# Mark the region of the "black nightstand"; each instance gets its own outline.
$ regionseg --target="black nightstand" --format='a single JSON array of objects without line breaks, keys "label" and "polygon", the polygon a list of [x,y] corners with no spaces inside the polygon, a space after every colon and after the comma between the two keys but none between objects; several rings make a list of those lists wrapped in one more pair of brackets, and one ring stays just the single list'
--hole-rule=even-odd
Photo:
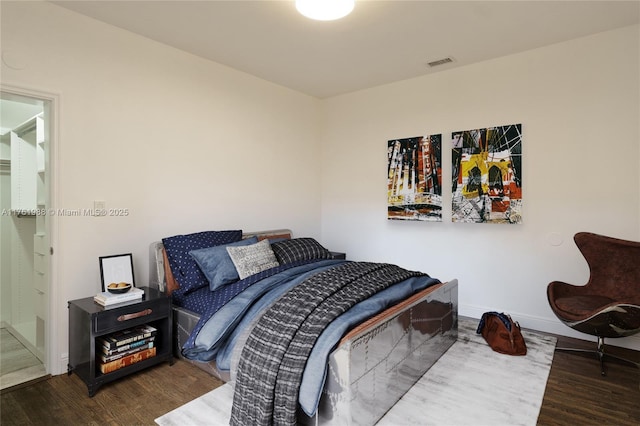
[{"label": "black nightstand", "polygon": [[[165,361],[169,361],[172,366],[174,360],[172,352],[172,314],[170,298],[163,293],[153,288],[143,287],[145,293],[143,299],[122,304],[112,307],[104,307],[94,302],[93,297],[75,300],[68,302],[69,316],[69,353],[68,374],[75,372],[86,384],[91,398],[101,385]],[[96,338],[115,332],[128,329],[146,324],[152,326],[158,330],[153,343],[156,348],[156,355],[152,357],[127,366],[106,374],[101,373],[96,351]]]},{"label": "black nightstand", "polygon": [[336,252],[332,252],[334,251],[330,252],[333,257],[331,258],[336,259],[340,259],[345,260],[346,258],[346,253]]}]

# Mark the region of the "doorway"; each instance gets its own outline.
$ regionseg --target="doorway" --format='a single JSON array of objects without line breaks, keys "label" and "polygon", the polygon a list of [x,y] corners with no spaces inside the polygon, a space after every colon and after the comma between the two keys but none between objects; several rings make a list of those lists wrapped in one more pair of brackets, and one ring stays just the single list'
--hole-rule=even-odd
[{"label": "doorway", "polygon": [[0,315],[1,338],[0,363],[0,389],[5,389],[48,376],[49,371],[50,287],[50,217],[51,143],[51,122],[53,107],[51,99],[36,97],[3,88],[0,92],[0,289],[1,300]]}]

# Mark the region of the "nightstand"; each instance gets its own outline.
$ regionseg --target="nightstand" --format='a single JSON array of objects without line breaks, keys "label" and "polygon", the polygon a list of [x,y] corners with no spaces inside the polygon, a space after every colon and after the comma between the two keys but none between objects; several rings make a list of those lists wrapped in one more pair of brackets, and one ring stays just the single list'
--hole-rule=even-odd
[{"label": "nightstand", "polygon": [[[99,387],[104,384],[165,361],[172,365],[174,360],[172,352],[172,312],[170,298],[158,290],[147,287],[141,287],[144,291],[143,299],[124,303],[111,307],[105,307],[94,302],[93,297],[68,301],[69,319],[69,353],[68,374],[75,373],[86,383],[90,397],[94,396]],[[100,371],[100,362],[96,360],[100,353],[100,343],[96,340],[105,335],[143,325],[149,325],[157,329],[154,343],[156,355],[105,374]]]},{"label": "nightstand", "polygon": [[340,259],[345,260],[346,258],[346,253],[336,252],[331,251],[330,253],[331,253],[333,259]]}]

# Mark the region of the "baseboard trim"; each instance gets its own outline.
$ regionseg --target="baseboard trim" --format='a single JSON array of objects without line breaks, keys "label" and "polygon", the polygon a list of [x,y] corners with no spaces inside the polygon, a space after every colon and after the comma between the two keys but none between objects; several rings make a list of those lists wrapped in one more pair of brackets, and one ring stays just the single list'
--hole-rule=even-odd
[{"label": "baseboard trim", "polygon": [[[538,317],[511,311],[507,309],[491,308],[474,305],[459,304],[459,314],[465,316],[477,319],[481,318],[483,313],[489,311],[496,311],[508,313],[516,321],[518,321],[521,327],[537,331],[575,338],[588,341],[595,341],[594,336],[578,332],[566,326],[554,317],[550,318]],[[640,333],[633,336],[622,338],[610,338],[606,340],[606,344],[612,346],[616,346],[640,351]]]},{"label": "baseboard trim", "polygon": [[68,361],[68,355],[64,353],[59,361],[59,367],[57,371],[61,373],[58,374],[67,374],[69,366]]}]

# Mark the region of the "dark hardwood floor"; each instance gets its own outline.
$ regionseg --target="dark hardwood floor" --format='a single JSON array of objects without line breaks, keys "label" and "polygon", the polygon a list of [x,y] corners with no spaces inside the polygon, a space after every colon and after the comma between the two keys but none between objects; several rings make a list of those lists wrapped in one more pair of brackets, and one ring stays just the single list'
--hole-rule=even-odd
[{"label": "dark hardwood floor", "polygon": [[163,363],[117,381],[102,386],[93,398],[88,397],[86,385],[75,374],[54,376],[45,381],[11,391],[2,391],[0,407],[0,422],[3,426],[16,425],[154,425],[154,419],[200,396],[217,387],[223,383],[196,367],[177,359],[173,366]]},{"label": "dark hardwood floor", "polygon": [[[60,375],[25,387],[3,391],[0,403],[0,422],[3,426],[24,425],[154,425],[154,419],[221,385],[218,381],[199,369],[179,359],[172,367],[165,363],[101,387],[93,398],[88,398],[86,386],[76,375]],[[640,369],[632,365],[614,361],[607,362],[607,377],[601,377],[598,362],[592,357],[572,353],[556,351],[537,425],[640,425]],[[612,353],[640,361],[640,353],[612,347]],[[585,346],[590,343],[560,337],[558,346],[577,345]]]},{"label": "dark hardwood floor", "polygon": [[[605,357],[605,366],[606,376],[601,376],[599,362],[594,355],[556,350],[538,420],[538,425],[583,425],[640,426],[640,368],[624,362]],[[558,340],[557,347],[568,347],[590,349],[594,349],[597,343],[557,336]],[[640,352],[616,347],[607,346],[607,352],[640,363]]]}]

